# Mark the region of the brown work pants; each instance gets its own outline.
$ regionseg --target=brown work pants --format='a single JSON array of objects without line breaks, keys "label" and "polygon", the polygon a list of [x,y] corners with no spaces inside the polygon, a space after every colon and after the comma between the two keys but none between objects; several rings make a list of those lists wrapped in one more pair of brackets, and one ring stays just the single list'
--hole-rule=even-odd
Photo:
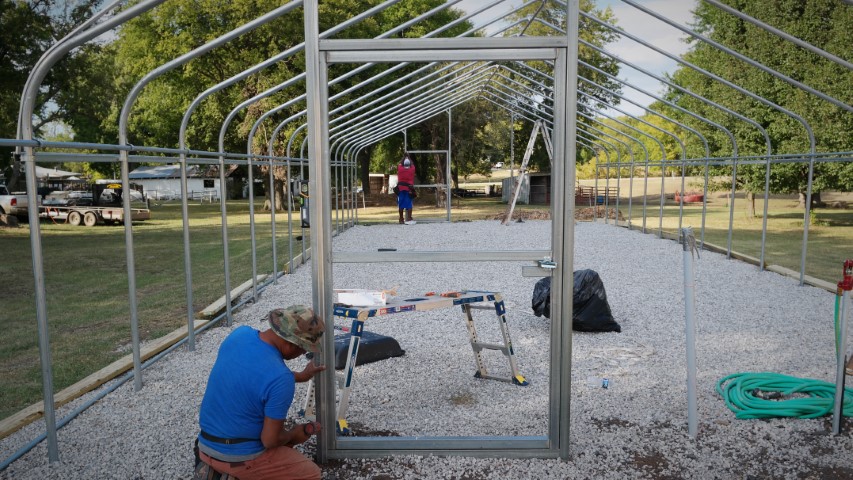
[{"label": "brown work pants", "polygon": [[321,480],[321,469],[311,460],[292,448],[285,446],[280,447],[268,449],[258,457],[244,462],[232,463],[220,461],[200,451],[199,455],[202,460],[220,473],[226,473],[241,480],[262,480],[266,479],[289,480]]}]

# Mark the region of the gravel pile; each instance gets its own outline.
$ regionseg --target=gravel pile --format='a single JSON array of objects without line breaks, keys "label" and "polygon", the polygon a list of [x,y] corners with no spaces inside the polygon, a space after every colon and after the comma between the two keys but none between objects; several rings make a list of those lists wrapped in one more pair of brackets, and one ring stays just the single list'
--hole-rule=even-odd
[{"label": "gravel pile", "polygon": [[[833,294],[705,251],[695,263],[696,272],[699,435],[694,441],[688,437],[682,255],[679,243],[594,222],[576,225],[575,269],[593,269],[601,275],[620,333],[575,333],[573,340],[570,460],[449,458],[408,456],[334,461],[323,470],[327,479],[407,479],[722,478],[853,478],[853,422],[846,420],[843,435],[831,436],[831,417],[812,419],[737,420],[714,390],[717,380],[731,373],[767,371],[834,382]],[[481,263],[334,264],[334,288],[386,289],[399,284],[398,297],[409,298],[431,291],[488,290],[504,294],[518,366],[531,385],[525,387],[474,378],[475,365],[464,322],[457,309],[444,309],[379,318],[366,323],[366,330],[395,338],[406,355],[358,367],[347,419],[357,435],[546,435],[548,418],[549,319],[533,315],[531,300],[536,278],[521,277],[522,262]],[[197,432],[198,408],[218,346],[232,328],[214,328],[197,337],[195,352],[179,349],[144,371],[144,387],[135,393],[132,380],[105,397],[58,432],[61,462],[49,464],[45,441],[0,473],[1,479],[166,479],[191,477],[191,444]],[[550,241],[550,221],[529,221],[502,226],[497,220],[440,224],[357,226],[333,239],[337,251],[414,250],[548,249]],[[311,302],[310,266],[306,265],[264,291],[259,301],[235,313],[235,324],[264,328],[265,314],[272,308]],[[41,420],[0,442],[0,458],[6,459],[45,429]],[[494,317],[480,310],[476,319],[481,341],[498,341],[499,330]],[[492,374],[509,375],[507,359],[497,352],[484,352]],[[299,388],[291,415],[302,406],[303,386]],[[83,401],[59,409],[58,419]],[[609,379],[609,389],[601,388],[600,378]],[[314,442],[303,447],[310,453]],[[291,367],[301,369],[299,359]]]}]

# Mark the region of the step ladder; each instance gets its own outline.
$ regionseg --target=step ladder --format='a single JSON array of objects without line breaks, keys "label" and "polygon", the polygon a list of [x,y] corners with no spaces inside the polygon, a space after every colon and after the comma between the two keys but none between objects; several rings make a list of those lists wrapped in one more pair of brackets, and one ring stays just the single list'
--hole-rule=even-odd
[{"label": "step ladder", "polygon": [[[312,421],[316,420],[315,400],[315,387],[314,378],[309,380],[302,408],[298,411],[298,415],[306,419]],[[335,371],[336,395],[341,391],[344,381],[343,373]],[[339,421],[337,427],[339,433],[348,433],[349,431],[345,419],[343,422]],[[336,404],[339,400],[336,397]]]},{"label": "step ladder", "polygon": [[519,168],[519,173],[514,183],[512,198],[508,206],[507,212],[501,224],[507,225],[511,222],[511,218],[527,171],[527,167],[533,151],[537,134],[541,131],[546,150],[552,163],[553,163],[553,148],[548,130],[543,121],[539,120],[535,122],[527,147],[525,152],[521,166]]},{"label": "step ladder", "polygon": [[[334,312],[335,317],[353,318],[346,365],[342,374],[336,373],[336,434],[349,435],[350,431],[346,420],[348,405],[353,386],[355,365],[365,321],[369,318],[408,312],[424,311],[440,308],[460,306],[466,323],[470,342],[475,357],[476,371],[473,377],[497,380],[520,386],[528,386],[528,381],[519,373],[506,319],[506,308],[501,294],[496,292],[466,291],[448,292],[436,295],[432,292],[421,298],[397,301],[389,301],[385,306],[373,307],[356,307],[336,306]],[[480,342],[471,312],[476,309],[495,311],[501,333],[503,344]],[[508,378],[489,374],[482,355],[483,350],[497,350],[507,357],[511,373]],[[303,407],[299,413],[306,419],[315,419],[316,415],[314,378],[309,381]]]},{"label": "step ladder", "polygon": [[[503,301],[497,294],[493,306],[465,304],[461,306],[469,335],[469,339],[474,355],[477,370],[473,376],[477,378],[491,379],[508,382],[521,386],[527,386],[529,382],[519,373],[508,328],[506,323],[505,306]],[[491,310],[496,313],[503,340],[502,344],[480,342],[477,333],[472,314],[472,310]],[[508,358],[511,374],[510,379],[489,374],[483,358],[483,350],[494,350],[499,351]]]}]

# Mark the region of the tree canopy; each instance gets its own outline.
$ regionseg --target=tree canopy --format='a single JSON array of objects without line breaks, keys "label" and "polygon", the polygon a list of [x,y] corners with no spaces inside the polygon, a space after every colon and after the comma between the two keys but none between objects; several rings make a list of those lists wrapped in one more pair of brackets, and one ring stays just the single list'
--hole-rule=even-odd
[{"label": "tree canopy", "polygon": [[[99,0],[60,1],[56,0],[0,0],[0,138],[16,138],[21,96],[25,83],[35,63],[50,46],[90,15]],[[91,52],[100,48],[96,43],[73,52],[55,66],[44,80],[38,97],[33,120],[34,131],[37,136],[42,136],[46,126],[63,118],[67,112],[65,108],[68,92],[73,90],[83,71],[88,69],[87,63]],[[0,147],[0,169],[13,179],[11,164],[12,148]]]},{"label": "tree canopy", "polygon": [[[810,151],[809,135],[801,122],[785,110],[802,117],[814,131],[816,152],[837,152],[853,150],[853,114],[781,79],[761,70],[705,42],[693,39],[690,51],[684,55],[684,60],[723,78],[767,100],[763,103],[687,66],[680,66],[672,76],[672,81],[681,87],[739,113],[766,129],[772,154],[804,154]],[[764,29],[701,1],[695,11],[695,29],[706,37],[830,96],[847,105],[853,105],[853,75],[849,69],[785,40]],[[848,61],[853,60],[853,45],[849,40],[850,27],[853,23],[853,9],[834,0],[774,0],[767,2],[754,2],[746,0],[728,0],[727,4],[746,14]],[[766,155],[768,151],[764,135],[757,127],[671,87],[666,97],[679,105],[726,127],[736,136],[739,155]],[[806,189],[808,162],[772,165],[770,191],[774,193],[803,193]],[[815,167],[814,191],[833,189],[853,190],[853,164],[847,163],[818,163]],[[712,143],[712,156],[731,156],[733,147],[724,132],[679,112],[670,111],[689,125],[705,133]],[[749,165],[738,168],[739,187],[750,192],[764,191],[765,166]]]},{"label": "tree canopy", "polygon": [[[148,72],[282,5],[276,0],[170,0],[119,27],[111,37],[75,50],[47,80],[38,127],[59,118],[68,126],[75,142],[118,143],[118,117],[127,94]],[[302,9],[297,9],[157,78],[144,87],[130,110],[128,140],[130,144],[176,148],[182,116],[203,91],[303,42]],[[216,151],[223,122],[235,106],[265,91],[269,94],[240,111],[225,132],[225,151],[245,152],[247,134],[265,112],[292,99],[298,100],[258,125],[253,142],[254,152],[265,153],[273,130],[283,118],[296,118],[281,129],[274,153],[285,154],[285,141],[305,123],[304,80],[295,81],[304,71],[304,55],[299,51],[202,100],[189,119],[187,131],[187,148]],[[3,137],[14,137],[17,102],[26,75],[45,48],[92,12],[97,0],[60,3],[55,0],[17,1],[0,0],[1,25],[27,25],[31,28],[2,28],[4,45],[28,47],[0,51],[4,61],[0,67],[11,70],[0,81],[17,83],[2,87]],[[490,171],[490,163],[509,160],[509,130],[515,130],[516,151],[523,151],[533,124],[521,115],[510,116],[512,108],[481,95],[453,108],[451,113],[453,137],[453,178]],[[390,66],[377,64],[352,75],[357,66],[336,64],[329,67],[330,95],[337,99],[329,106],[341,115],[372,99],[368,95],[424,64],[409,65],[381,78],[375,76]],[[438,0],[404,0],[339,32],[335,38],[374,38],[445,2]],[[551,66],[528,63],[534,70],[508,64],[501,74],[514,82],[515,99],[534,111],[550,116]],[[452,7],[395,33],[397,37],[457,36],[471,29],[470,22],[461,22],[450,28],[441,28],[464,15]],[[403,152],[401,135],[393,135],[365,149],[358,158],[364,186],[369,170],[390,171]],[[443,112],[408,128],[408,149],[446,149],[448,122]],[[564,6],[549,1],[536,15],[543,20],[509,30],[505,35],[559,35],[564,23]],[[360,1],[355,9],[352,0],[329,0],[320,3],[321,32],[379,4],[380,0]],[[436,182],[444,182],[443,158],[415,158],[419,172]],[[613,39],[613,32],[588,21],[581,26],[582,38],[601,47]],[[590,113],[601,103],[615,101],[607,92],[585,84],[582,109]],[[587,48],[582,48],[581,58],[607,72],[617,74],[615,63]],[[582,0],[582,9],[612,23],[611,10],[596,11],[593,0]],[[531,164],[546,170],[550,162],[539,144]],[[618,92],[617,84],[590,70],[585,75]],[[534,4],[509,21],[534,13],[539,8]],[[510,80],[494,76],[493,81],[508,87]],[[298,155],[304,130],[293,144]],[[368,87],[351,88],[367,79],[372,79]],[[60,7],[69,9],[60,15],[62,22],[55,22]],[[346,105],[364,94],[367,100]],[[92,168],[110,168],[108,164],[92,164]]]}]

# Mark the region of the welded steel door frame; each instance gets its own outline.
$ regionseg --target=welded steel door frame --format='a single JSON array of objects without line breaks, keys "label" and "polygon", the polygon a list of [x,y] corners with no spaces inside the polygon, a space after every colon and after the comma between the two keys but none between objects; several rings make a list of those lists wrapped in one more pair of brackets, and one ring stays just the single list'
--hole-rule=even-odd
[{"label": "welded steel door frame", "polygon": [[[552,175],[552,191],[563,193],[555,196],[552,205],[552,234],[550,256],[558,265],[553,272],[552,305],[554,318],[570,318],[572,305],[569,298],[559,292],[572,291],[574,222],[563,219],[574,218],[573,190],[565,187],[574,185],[576,143],[574,138],[576,122],[578,1],[574,0],[567,8],[568,35],[560,37],[450,38],[357,40],[319,40],[317,2],[305,2],[306,67],[308,92],[308,130],[309,186],[316,201],[309,213],[311,224],[320,227],[311,238],[312,257],[313,305],[320,317],[329,318],[333,311],[330,203],[324,200],[330,195],[330,170],[328,68],[331,63],[549,60],[554,61],[554,106],[554,163]],[[483,457],[546,458],[568,458],[570,405],[571,331],[559,322],[551,322],[549,419],[547,436],[463,437],[341,437],[331,434],[322,435],[318,443],[318,460],[323,463],[329,458],[365,458],[401,454],[461,455]],[[318,383],[316,404],[324,432],[335,432],[335,380],[333,372],[324,371]],[[482,252],[483,259],[530,260],[541,252],[505,252]],[[323,340],[326,365],[333,362],[334,334],[330,321]],[[430,261],[457,261],[459,252],[430,252]],[[384,252],[402,254],[383,257],[387,261],[413,261],[413,252]],[[349,262],[370,261],[369,256],[355,254],[337,261]]]}]

